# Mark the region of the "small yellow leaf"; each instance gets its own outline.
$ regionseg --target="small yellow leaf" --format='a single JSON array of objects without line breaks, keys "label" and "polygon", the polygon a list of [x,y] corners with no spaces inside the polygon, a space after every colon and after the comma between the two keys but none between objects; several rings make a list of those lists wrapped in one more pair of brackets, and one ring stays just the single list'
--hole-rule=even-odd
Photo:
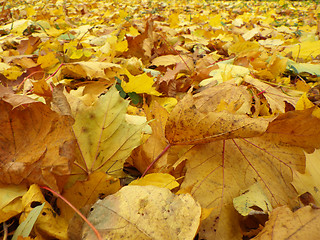
[{"label": "small yellow leaf", "polygon": [[313,107],[314,105],[308,98],[306,93],[304,93],[299,99],[297,102],[296,106],[295,107],[296,110],[305,110],[305,109]]},{"label": "small yellow leaf", "polygon": [[11,67],[3,71],[3,74],[7,79],[12,80],[16,80],[22,73],[21,69],[19,67],[15,66],[14,66],[12,67]]},{"label": "small yellow leaf", "polygon": [[154,77],[150,77],[145,73],[135,76],[131,75],[129,71],[125,69],[125,73],[128,77],[129,78],[129,82],[127,83],[123,81],[122,80],[121,86],[125,92],[129,93],[130,92],[134,92],[138,94],[146,93],[152,95],[160,96],[161,94],[153,87],[154,81],[153,82]]},{"label": "small yellow leaf", "polygon": [[142,178],[133,181],[128,185],[137,185],[144,186],[151,185],[164,188],[173,189],[179,186],[179,184],[172,175],[164,173],[153,173],[147,175]]},{"label": "small yellow leaf", "polygon": [[129,30],[128,35],[133,36],[138,36],[140,34],[138,30],[132,26],[129,28]]},{"label": "small yellow leaf", "polygon": [[49,53],[43,56],[39,56],[37,62],[37,63],[42,65],[40,66],[43,68],[53,67],[55,64],[59,63],[59,60],[58,60],[53,52],[49,52]]},{"label": "small yellow leaf", "polygon": [[39,187],[35,184],[30,186],[28,191],[22,198],[22,203],[24,210],[20,218],[20,222],[25,220],[27,216],[33,209],[32,204],[33,202],[45,203],[45,205],[35,224],[35,228],[37,229],[37,234],[45,239],[51,239],[51,238],[64,240],[68,239],[67,233],[68,225],[65,219],[56,213],[51,206],[45,199]]},{"label": "small yellow leaf", "polygon": [[179,18],[179,13],[172,13],[174,14],[170,14],[169,19],[170,26],[171,28],[175,28],[179,26],[179,21],[180,23]]},{"label": "small yellow leaf", "polygon": [[115,48],[116,51],[119,52],[124,52],[128,50],[128,42],[126,40],[116,43]]},{"label": "small yellow leaf", "polygon": [[76,50],[72,51],[72,53],[70,57],[70,59],[80,59],[83,55],[83,49],[74,49]]}]

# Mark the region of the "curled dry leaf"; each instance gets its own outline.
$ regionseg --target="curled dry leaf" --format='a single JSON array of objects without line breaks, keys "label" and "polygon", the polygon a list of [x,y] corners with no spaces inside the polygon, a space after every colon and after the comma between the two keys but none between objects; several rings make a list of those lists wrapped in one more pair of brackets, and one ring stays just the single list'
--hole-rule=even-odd
[{"label": "curled dry leaf", "polygon": [[[175,195],[165,188],[161,188],[153,186],[128,186],[123,188],[115,194],[109,196],[93,205],[88,219],[98,230],[104,239],[148,239],[156,240],[171,239],[192,240],[195,236],[200,223],[201,209],[200,205],[188,194]],[[83,239],[96,239],[93,231],[86,225],[84,225],[83,232]]]},{"label": "curled dry leaf", "polygon": [[249,76],[244,77],[244,81],[250,84],[260,92],[266,99],[268,103],[272,113],[284,113],[285,111],[285,101],[293,106],[295,106],[299,98],[297,97],[292,97],[285,94],[281,91],[280,90],[257,79],[253,78]]},{"label": "curled dry leaf", "polygon": [[252,118],[247,115],[251,113],[251,96],[244,86],[238,86],[231,81],[216,86],[212,86],[193,96],[189,93],[178,103],[169,116],[165,129],[166,139],[172,144],[201,144],[224,139],[250,137],[261,135],[266,131],[268,124],[272,119],[270,118]]},{"label": "curled dry leaf", "polygon": [[1,172],[0,181],[9,184],[19,184],[23,182],[32,183],[36,183],[40,185],[46,185],[56,190],[61,190],[70,172],[70,166],[74,159],[74,145],[75,143],[71,127],[70,118],[66,116],[61,116],[57,113],[53,111],[46,105],[23,96],[15,95],[5,90],[1,86],[0,105],[0,133],[0,158],[1,162],[0,169]]}]

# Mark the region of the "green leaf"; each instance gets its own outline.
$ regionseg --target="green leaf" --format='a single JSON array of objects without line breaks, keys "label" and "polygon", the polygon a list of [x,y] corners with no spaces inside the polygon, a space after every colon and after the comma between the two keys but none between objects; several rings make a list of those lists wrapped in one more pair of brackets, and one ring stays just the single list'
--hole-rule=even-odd
[{"label": "green leaf", "polygon": [[12,238],[12,240],[15,240],[19,237],[17,236],[28,237],[35,223],[43,208],[45,204],[44,202],[42,205],[38,206],[31,210],[26,219],[26,220],[21,223],[16,230]]}]

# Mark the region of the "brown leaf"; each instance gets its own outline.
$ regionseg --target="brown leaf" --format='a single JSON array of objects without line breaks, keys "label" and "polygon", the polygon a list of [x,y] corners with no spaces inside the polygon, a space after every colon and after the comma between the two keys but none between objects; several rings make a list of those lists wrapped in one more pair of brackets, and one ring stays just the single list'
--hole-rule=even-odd
[{"label": "brown leaf", "polygon": [[244,86],[237,86],[230,81],[219,85],[210,87],[199,93],[193,96],[189,93],[178,103],[171,113],[167,122],[165,132],[167,140],[172,144],[200,144],[225,139],[243,137],[253,137],[264,133],[267,128],[268,123],[272,119],[262,118],[252,118],[247,115],[251,113],[251,95],[246,90]]},{"label": "brown leaf", "polygon": [[70,172],[70,166],[73,161],[74,139],[70,124],[67,118],[59,115],[51,110],[48,106],[23,96],[14,95],[13,93],[0,95],[0,133],[0,157],[1,161],[0,170],[1,174],[0,181],[6,183],[20,184],[21,182],[36,183],[40,185],[46,185],[56,190],[61,189]]},{"label": "brown leaf", "polygon": [[293,240],[308,239],[318,239],[320,234],[319,222],[320,220],[320,209],[314,209],[309,206],[304,207],[293,212],[286,206],[282,206],[273,210],[271,213],[269,220],[266,224],[265,228],[260,232],[258,236],[253,239],[259,240],[266,239],[280,240],[287,239]]},{"label": "brown leaf", "polygon": [[[130,161],[138,170],[142,173],[162,150],[166,147],[167,143],[164,134],[164,130],[167,119],[169,114],[166,109],[161,106],[157,101],[153,101],[149,108],[146,104],[144,108],[146,112],[147,118],[152,129],[152,135],[148,138],[144,144],[133,150]],[[158,166],[164,166],[166,163],[166,154],[155,164]]]},{"label": "brown leaf", "polygon": [[252,76],[248,76],[246,77],[245,77],[244,81],[250,84],[259,91],[259,93],[265,97],[270,107],[272,113],[284,113],[286,108],[285,101],[293,106],[295,106],[299,98],[297,97],[292,97],[285,94],[281,91],[278,89],[260,81],[257,79],[250,77]]},{"label": "brown leaf", "polygon": [[39,37],[35,37],[31,36],[27,39],[29,40],[21,40],[20,44],[17,47],[17,51],[19,51],[20,55],[31,54],[36,50],[38,46],[41,42],[40,38]]}]

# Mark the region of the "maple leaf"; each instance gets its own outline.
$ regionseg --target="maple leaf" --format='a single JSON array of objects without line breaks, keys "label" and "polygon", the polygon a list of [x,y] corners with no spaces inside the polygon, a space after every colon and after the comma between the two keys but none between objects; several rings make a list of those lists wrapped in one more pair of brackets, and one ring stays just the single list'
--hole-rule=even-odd
[{"label": "maple leaf", "polygon": [[121,82],[121,86],[125,92],[130,93],[130,92],[134,92],[138,94],[146,93],[151,95],[160,96],[161,94],[153,87],[154,81],[153,82],[154,77],[150,77],[145,73],[135,76],[132,75],[129,71],[125,69],[125,73],[129,79],[128,83],[124,81]]},{"label": "maple leaf", "polygon": [[240,239],[240,226],[233,205],[233,198],[238,196],[241,190],[246,188],[249,185],[259,181],[273,206],[280,204],[288,204],[290,200],[296,197],[296,193],[290,184],[292,180],[292,169],[302,171],[304,166],[304,155],[301,149],[287,145],[274,142],[271,137],[266,134],[260,137],[245,139],[232,139],[214,142],[202,145],[197,145],[191,148],[185,155],[180,158],[180,161],[186,161],[186,166],[187,171],[183,182],[180,188],[192,188],[191,193],[194,198],[199,201],[202,207],[209,208],[214,208],[211,214],[202,224],[200,230],[200,237],[210,239]]},{"label": "maple leaf", "polygon": [[129,102],[121,98],[118,92],[113,85],[107,93],[99,97],[92,105],[86,106],[82,100],[72,95],[67,95],[75,121],[73,128],[80,148],[82,159],[78,159],[77,165],[81,167],[85,172],[90,173],[96,171],[107,171],[116,175],[120,173],[124,162],[134,148],[140,145],[140,141],[142,130],[144,124],[140,125],[129,124],[125,119],[126,110]]},{"label": "maple leaf", "polygon": [[1,133],[0,140],[1,162],[0,171],[4,174],[1,174],[0,181],[9,184],[19,184],[23,182],[34,183],[41,185],[45,185],[60,191],[70,173],[70,165],[74,159],[74,151],[75,143],[72,131],[69,117],[61,116],[52,110],[46,105],[24,96],[16,95],[4,87],[0,86],[0,107],[1,111],[0,122]]},{"label": "maple leaf", "polygon": [[246,91],[244,86],[237,86],[231,81],[217,86],[213,86],[195,95],[187,94],[176,106],[171,113],[166,125],[165,132],[167,140],[172,144],[196,144],[205,143],[222,139],[241,137],[249,137],[256,136],[265,132],[267,128],[268,123],[272,119],[262,118],[252,118],[246,115],[251,113],[251,107],[249,103],[251,98],[250,93]]}]

